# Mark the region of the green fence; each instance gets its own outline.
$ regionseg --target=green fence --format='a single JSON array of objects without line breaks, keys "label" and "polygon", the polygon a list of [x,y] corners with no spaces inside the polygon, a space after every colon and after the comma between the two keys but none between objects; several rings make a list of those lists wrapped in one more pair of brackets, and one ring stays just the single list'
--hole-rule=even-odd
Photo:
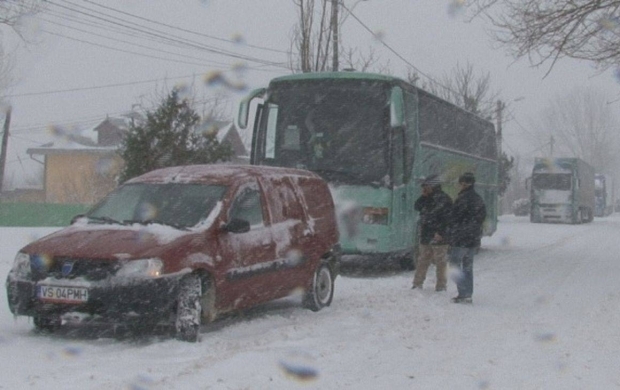
[{"label": "green fence", "polygon": [[90,205],[74,204],[57,204],[35,203],[0,203],[0,226],[15,227],[54,227],[67,226],[75,215],[82,214],[91,207]]}]

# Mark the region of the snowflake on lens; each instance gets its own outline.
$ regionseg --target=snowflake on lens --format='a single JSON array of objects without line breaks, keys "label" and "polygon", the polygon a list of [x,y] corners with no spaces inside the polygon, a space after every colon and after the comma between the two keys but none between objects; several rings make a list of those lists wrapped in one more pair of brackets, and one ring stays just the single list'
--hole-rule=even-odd
[{"label": "snowflake on lens", "polygon": [[452,17],[454,17],[464,10],[465,6],[465,0],[453,0],[449,3],[448,8],[448,14]]}]

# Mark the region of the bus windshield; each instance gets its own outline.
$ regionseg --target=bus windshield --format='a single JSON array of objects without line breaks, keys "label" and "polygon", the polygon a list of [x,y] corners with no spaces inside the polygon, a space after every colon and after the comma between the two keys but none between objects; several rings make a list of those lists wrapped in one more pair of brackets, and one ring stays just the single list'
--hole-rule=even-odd
[{"label": "bus windshield", "polygon": [[265,110],[259,127],[255,157],[258,164],[300,168],[314,171],[331,183],[342,184],[355,184],[385,186],[389,184],[389,110],[388,85],[377,81],[343,80],[308,80],[300,82],[282,82],[273,84],[265,103]]}]

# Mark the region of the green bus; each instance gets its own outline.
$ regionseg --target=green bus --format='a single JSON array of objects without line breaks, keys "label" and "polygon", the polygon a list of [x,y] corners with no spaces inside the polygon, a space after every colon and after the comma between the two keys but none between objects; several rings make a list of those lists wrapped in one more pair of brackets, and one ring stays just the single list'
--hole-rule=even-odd
[{"label": "green bus", "polygon": [[457,193],[456,182],[461,173],[469,171],[476,175],[476,188],[485,201],[488,212],[484,228],[485,234],[490,235],[496,230],[498,210],[498,162],[497,139],[493,124],[396,77],[358,72],[328,72],[295,74],[272,79],[268,87],[252,91],[239,105],[238,124],[241,129],[247,129],[252,111],[253,129],[251,164],[301,168],[315,172],[329,182],[337,209],[342,255],[370,255],[371,261],[398,259],[403,267],[411,268],[415,261],[418,214],[412,208],[420,193],[420,180],[431,174],[440,174],[444,189],[453,199]]}]

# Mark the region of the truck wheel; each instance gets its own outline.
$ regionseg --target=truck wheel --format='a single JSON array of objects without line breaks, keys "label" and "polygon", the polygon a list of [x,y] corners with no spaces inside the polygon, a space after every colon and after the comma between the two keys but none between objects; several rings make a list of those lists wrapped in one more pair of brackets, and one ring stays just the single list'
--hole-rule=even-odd
[{"label": "truck wheel", "polygon": [[202,294],[202,286],[201,279],[196,275],[192,274],[181,280],[179,289],[175,322],[175,335],[178,340],[190,342],[197,342],[200,330],[201,318],[201,306],[200,301]]},{"label": "truck wheel", "polygon": [[52,316],[35,316],[33,319],[34,325],[36,330],[40,331],[53,333],[59,329],[61,325],[61,321],[60,316],[54,315]]},{"label": "truck wheel", "polygon": [[334,292],[334,277],[331,270],[327,264],[320,264],[314,275],[312,285],[310,290],[306,292],[302,303],[304,307],[316,312],[331,304]]}]

